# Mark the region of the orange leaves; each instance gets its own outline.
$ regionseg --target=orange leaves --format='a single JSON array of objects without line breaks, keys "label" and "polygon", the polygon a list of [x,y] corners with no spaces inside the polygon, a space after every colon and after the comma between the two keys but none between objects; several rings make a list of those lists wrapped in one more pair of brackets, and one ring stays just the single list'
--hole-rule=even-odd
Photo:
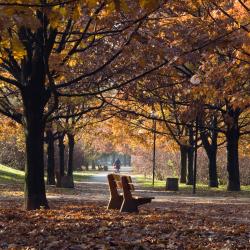
[{"label": "orange leaves", "polygon": [[145,9],[149,11],[151,11],[157,8],[160,2],[159,0],[139,0],[140,6],[144,9]]},{"label": "orange leaves", "polygon": [[[158,204],[154,207],[144,208],[140,209],[140,214],[122,214],[117,211],[106,211],[105,203],[101,202],[69,201],[54,201],[53,210],[44,210],[33,212],[24,212],[18,207],[14,201],[10,202],[1,201],[0,216],[0,234],[1,236],[0,247],[17,249],[21,248],[58,249],[224,249],[246,249],[250,244],[248,235],[249,229],[248,221],[249,207],[245,206],[230,204],[225,206],[225,204],[216,205],[200,203],[201,204],[191,204],[180,202],[170,202]],[[245,218],[245,221],[238,218]]]}]

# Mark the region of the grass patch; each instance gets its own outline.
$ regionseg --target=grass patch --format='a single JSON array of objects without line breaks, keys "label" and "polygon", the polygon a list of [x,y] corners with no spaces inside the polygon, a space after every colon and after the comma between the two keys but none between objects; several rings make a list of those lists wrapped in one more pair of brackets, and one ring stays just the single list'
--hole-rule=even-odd
[{"label": "grass patch", "polygon": [[[231,192],[227,191],[227,186],[225,185],[221,185],[217,188],[211,188],[206,184],[201,183],[197,183],[196,187],[196,191],[197,195],[202,196],[215,196],[236,197],[250,197],[250,185],[246,186],[241,186],[241,192]],[[152,182],[152,178],[145,178],[144,176],[140,175],[136,175],[135,178],[137,183],[146,188],[155,188],[153,189],[160,190],[165,190],[166,185],[166,181],[159,180],[155,180],[154,187],[153,187]],[[187,185],[180,183],[179,184],[179,191],[175,192],[168,192],[175,195],[191,195],[193,189],[192,185]]]},{"label": "grass patch", "polygon": [[[0,183],[3,184],[20,183],[24,183],[24,178],[25,174],[24,171],[22,171],[9,167],[5,166],[0,164]],[[77,182],[85,181],[90,179],[93,175],[94,175],[99,171],[75,171],[74,174],[74,180]],[[46,179],[46,172],[45,174],[45,181]]]},{"label": "grass patch", "polygon": [[5,166],[4,166],[0,164],[0,183],[4,184],[9,183],[23,183],[24,181],[24,171],[22,171]]},{"label": "grass patch", "polygon": [[97,171],[75,171],[73,174],[74,178],[74,181],[78,182],[90,180],[89,179],[97,173]]}]

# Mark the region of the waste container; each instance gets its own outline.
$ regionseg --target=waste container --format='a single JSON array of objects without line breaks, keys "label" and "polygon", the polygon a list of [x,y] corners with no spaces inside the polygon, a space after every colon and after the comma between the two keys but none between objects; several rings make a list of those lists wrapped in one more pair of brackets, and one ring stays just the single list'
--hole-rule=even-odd
[{"label": "waste container", "polygon": [[179,179],[177,178],[167,178],[166,181],[166,190],[169,191],[178,191],[178,183]]}]

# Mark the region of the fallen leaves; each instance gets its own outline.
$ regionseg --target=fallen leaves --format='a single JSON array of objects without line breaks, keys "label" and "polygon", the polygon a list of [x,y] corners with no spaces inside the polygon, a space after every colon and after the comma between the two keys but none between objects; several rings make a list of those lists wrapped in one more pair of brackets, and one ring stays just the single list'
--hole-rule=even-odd
[{"label": "fallen leaves", "polygon": [[0,207],[0,249],[45,249],[49,250],[56,249],[74,250],[89,249],[204,249],[250,249],[250,224],[249,217],[244,224],[240,219],[241,215],[249,215],[249,207],[243,207],[239,205],[229,205],[197,204],[161,203],[161,207],[156,207],[157,203],[153,206],[149,205],[142,208],[139,214],[129,214],[106,210],[106,204],[102,202],[58,201],[53,202],[53,206],[51,210],[29,211],[24,211],[16,201],[2,201]]}]

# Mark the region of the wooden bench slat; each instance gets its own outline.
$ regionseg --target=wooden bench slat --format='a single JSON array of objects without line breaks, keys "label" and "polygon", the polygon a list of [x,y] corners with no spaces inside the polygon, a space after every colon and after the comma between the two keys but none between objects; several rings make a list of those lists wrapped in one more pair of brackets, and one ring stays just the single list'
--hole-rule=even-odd
[{"label": "wooden bench slat", "polygon": [[112,174],[114,178],[115,181],[120,181],[121,180],[121,176],[116,174]]},{"label": "wooden bench slat", "polygon": [[117,188],[122,189],[122,185],[121,181],[116,181],[116,184]]}]

